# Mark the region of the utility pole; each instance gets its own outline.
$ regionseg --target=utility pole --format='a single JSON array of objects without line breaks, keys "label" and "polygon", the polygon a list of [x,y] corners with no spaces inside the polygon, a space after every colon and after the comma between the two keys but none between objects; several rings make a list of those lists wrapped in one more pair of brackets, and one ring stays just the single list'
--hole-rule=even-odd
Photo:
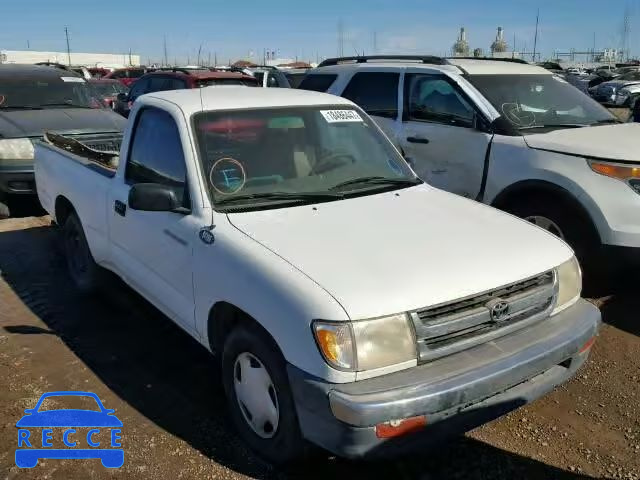
[{"label": "utility pole", "polygon": [[211,53],[209,50],[208,55],[208,61],[207,63],[210,68],[211,66]]},{"label": "utility pole", "polygon": [[338,56],[340,57],[344,56],[344,26],[342,21],[341,19],[338,23]]},{"label": "utility pole", "polygon": [[377,54],[378,50],[377,41],[377,33],[375,30],[373,33],[373,53],[374,55]]},{"label": "utility pole", "polygon": [[202,44],[199,45],[199,46],[197,58],[197,63],[198,67],[200,65],[200,61],[201,55]]},{"label": "utility pole", "polygon": [[69,66],[71,66],[70,47],[69,38],[68,29],[69,28],[65,27],[65,32],[67,49],[68,63]]},{"label": "utility pole", "polygon": [[133,65],[132,64],[131,52],[131,48],[129,48],[129,66]]},{"label": "utility pole", "polygon": [[538,37],[539,16],[539,8],[537,13],[536,20],[536,24],[534,41],[533,54],[533,60],[535,63],[536,58],[536,54]]},{"label": "utility pole", "polygon": [[168,58],[167,51],[166,34],[164,37],[164,65],[162,66],[168,66]]}]

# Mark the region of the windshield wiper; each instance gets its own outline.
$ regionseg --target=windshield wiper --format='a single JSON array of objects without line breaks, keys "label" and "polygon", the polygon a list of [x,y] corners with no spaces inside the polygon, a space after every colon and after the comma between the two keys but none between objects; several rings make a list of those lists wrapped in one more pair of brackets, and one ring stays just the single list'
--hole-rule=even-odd
[{"label": "windshield wiper", "polygon": [[390,178],[379,176],[366,177],[358,178],[342,182],[330,188],[330,190],[338,190],[346,186],[361,185],[380,185],[403,186],[412,186],[421,184],[423,182],[417,178],[413,179],[408,178],[400,179]]},{"label": "windshield wiper", "polygon": [[591,125],[589,124],[576,124],[566,123],[564,124],[551,124],[535,125],[524,127],[519,127],[519,130],[544,129],[545,128],[581,128],[586,127]]},{"label": "windshield wiper", "polygon": [[617,119],[607,119],[603,120],[599,120],[590,124],[592,126],[596,125],[613,124],[619,124],[623,123],[623,122]]},{"label": "windshield wiper", "polygon": [[7,110],[40,110],[43,108],[39,106],[29,105],[9,105],[7,106],[0,106],[0,109]]},{"label": "windshield wiper", "polygon": [[78,108],[89,109],[93,109],[93,108],[89,106],[70,103],[62,102],[58,103],[51,103],[41,104],[41,107],[58,106],[70,108]]},{"label": "windshield wiper", "polygon": [[343,198],[343,195],[329,192],[305,192],[294,193],[284,192],[266,192],[262,193],[235,195],[215,201],[216,205],[223,205],[250,200],[261,200],[306,201],[321,201],[338,199]]}]

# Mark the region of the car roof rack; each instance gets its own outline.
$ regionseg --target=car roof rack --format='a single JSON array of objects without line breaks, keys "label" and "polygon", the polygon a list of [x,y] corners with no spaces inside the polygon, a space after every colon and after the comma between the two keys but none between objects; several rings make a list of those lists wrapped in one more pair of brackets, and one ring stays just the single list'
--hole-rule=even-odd
[{"label": "car roof rack", "polygon": [[448,64],[447,60],[441,57],[429,55],[374,55],[370,56],[355,56],[330,58],[323,61],[317,67],[332,66],[341,64],[358,63],[367,63],[371,61],[407,61],[418,62],[426,64],[443,65]]},{"label": "car roof rack", "polygon": [[462,57],[447,57],[446,60],[467,60],[490,61],[494,61],[511,63],[524,64],[530,65],[530,63],[522,59],[514,58],[505,58],[485,57],[487,56],[481,57],[466,56]]},{"label": "car roof rack", "polygon": [[190,75],[192,71],[203,70],[203,71],[207,71],[209,69],[190,69],[183,67],[159,67],[154,70],[155,71],[166,72],[172,72],[181,73],[185,74]]}]

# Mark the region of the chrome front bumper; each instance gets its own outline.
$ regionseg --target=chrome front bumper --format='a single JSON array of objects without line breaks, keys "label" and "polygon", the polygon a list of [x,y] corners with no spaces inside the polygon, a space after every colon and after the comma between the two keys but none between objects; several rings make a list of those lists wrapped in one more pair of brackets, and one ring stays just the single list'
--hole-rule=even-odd
[{"label": "chrome front bumper", "polygon": [[[527,328],[459,353],[404,371],[348,384],[330,384],[307,376],[290,365],[289,374],[302,431],[307,439],[339,455],[357,457],[379,450],[385,440],[376,437],[375,424],[422,415],[426,416],[427,426],[422,433],[410,436],[427,436],[432,443],[445,436],[466,431],[534,400],[570,378],[587,358],[588,350],[581,352],[582,347],[597,334],[601,322],[599,309],[583,300],[579,300],[577,304],[562,312]],[[397,443],[394,438],[386,443]]]}]

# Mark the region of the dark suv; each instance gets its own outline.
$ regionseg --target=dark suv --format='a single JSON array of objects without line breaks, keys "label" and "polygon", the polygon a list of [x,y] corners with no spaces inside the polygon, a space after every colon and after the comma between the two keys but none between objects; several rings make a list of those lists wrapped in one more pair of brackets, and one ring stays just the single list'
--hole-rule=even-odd
[{"label": "dark suv", "polygon": [[70,136],[92,148],[101,150],[118,151],[126,121],[101,104],[94,91],[85,80],[74,72],[49,66],[7,64],[0,66],[0,218],[8,215],[8,203],[16,201],[21,194],[35,196],[33,142],[43,138],[45,131],[51,131]]},{"label": "dark suv", "polygon": [[128,94],[119,94],[113,110],[128,118],[130,109],[134,101],[141,95],[158,91],[199,88],[213,86],[219,86],[236,85],[254,87],[259,86],[257,79],[249,75],[238,72],[203,69],[183,69],[174,68],[170,69],[159,69],[143,76],[132,86]]}]

